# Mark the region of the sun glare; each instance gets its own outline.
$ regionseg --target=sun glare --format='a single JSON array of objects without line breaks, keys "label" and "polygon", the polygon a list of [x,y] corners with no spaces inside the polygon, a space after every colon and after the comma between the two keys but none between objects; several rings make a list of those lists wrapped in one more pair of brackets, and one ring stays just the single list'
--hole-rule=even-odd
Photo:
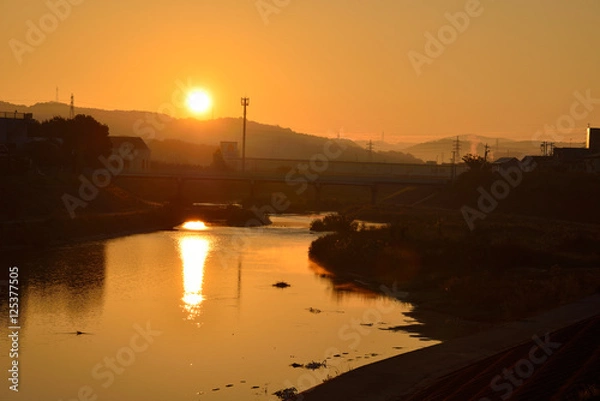
[{"label": "sun glare", "polygon": [[200,221],[190,221],[185,223],[182,227],[187,230],[195,231],[199,231],[206,230],[207,228],[204,222]]},{"label": "sun glare", "polygon": [[187,99],[187,106],[190,111],[195,114],[202,114],[207,112],[211,109],[212,103],[211,97],[206,91],[202,90],[193,90],[188,94]]}]

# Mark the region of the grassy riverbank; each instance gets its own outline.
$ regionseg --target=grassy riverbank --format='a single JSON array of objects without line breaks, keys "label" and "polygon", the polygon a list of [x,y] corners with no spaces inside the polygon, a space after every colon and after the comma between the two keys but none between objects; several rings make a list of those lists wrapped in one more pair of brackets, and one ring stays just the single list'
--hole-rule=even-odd
[{"label": "grassy riverbank", "polygon": [[344,225],[336,232],[320,238],[312,243],[309,252],[311,258],[338,276],[361,277],[366,281],[397,288],[410,294],[408,300],[417,304],[417,309],[441,312],[469,320],[484,322],[497,322],[523,318],[594,293],[600,289],[600,226],[579,223],[560,222],[537,218],[500,214],[493,214],[479,224],[476,230],[469,231],[459,211],[406,208],[396,208],[389,210],[362,209],[353,211],[348,218],[371,216],[373,220],[390,222],[388,227],[377,229],[359,229],[355,226]]},{"label": "grassy riverbank", "polygon": [[173,221],[173,212],[159,204],[145,201],[114,185],[110,185],[98,191],[94,197],[88,197],[86,202],[79,198],[80,206],[69,210],[64,200],[65,195],[78,199],[81,183],[79,178],[71,174],[61,173],[50,175],[32,174],[17,176],[0,176],[0,188],[2,195],[0,202],[0,250],[7,249],[35,248],[58,245],[93,238],[105,238],[132,233],[152,231],[172,227]]},{"label": "grassy riverbank", "polygon": [[190,205],[172,203],[168,201],[160,202],[147,200],[113,183],[101,189],[89,186],[82,190],[82,181],[80,176],[61,172],[50,175],[35,173],[18,176],[0,176],[0,251],[7,249],[24,249],[58,245],[88,239],[107,238],[134,233],[147,232],[171,228],[189,219],[200,219],[217,224],[240,226],[270,224],[268,217],[259,211],[233,207],[227,208],[195,208]]}]

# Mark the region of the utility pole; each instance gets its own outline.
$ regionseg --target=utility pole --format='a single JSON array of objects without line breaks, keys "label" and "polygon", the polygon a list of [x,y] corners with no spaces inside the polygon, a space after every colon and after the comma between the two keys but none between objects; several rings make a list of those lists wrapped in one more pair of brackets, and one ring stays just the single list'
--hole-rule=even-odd
[{"label": "utility pole", "polygon": [[487,157],[489,152],[490,152],[490,148],[486,142],[484,149],[484,163],[488,162],[487,161]]},{"label": "utility pole", "polygon": [[75,115],[74,102],[74,96],[75,95],[71,94],[70,111],[70,119],[74,119]]},{"label": "utility pole", "polygon": [[247,111],[247,107],[249,104],[250,100],[248,97],[245,97],[241,98],[241,104],[243,107],[243,134],[242,155],[242,172],[245,172],[245,160],[246,138],[246,129]]},{"label": "utility pole", "polygon": [[369,140],[367,147],[369,154],[369,161],[371,162],[372,160],[373,144],[372,140]]}]

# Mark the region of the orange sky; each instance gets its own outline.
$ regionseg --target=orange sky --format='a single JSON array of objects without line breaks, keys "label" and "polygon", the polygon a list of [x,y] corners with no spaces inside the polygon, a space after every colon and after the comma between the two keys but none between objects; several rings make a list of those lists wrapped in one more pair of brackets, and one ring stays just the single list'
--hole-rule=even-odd
[{"label": "orange sky", "polygon": [[[240,96],[250,96],[249,119],[284,126],[303,132],[332,136],[341,130],[344,136],[380,138],[383,130],[388,141],[419,140],[439,136],[478,134],[528,140],[539,130],[562,123],[559,135],[582,138],[587,124],[600,125],[600,2],[596,0],[259,0],[175,0],[171,1],[137,0],[2,0],[0,7],[0,66],[0,99],[25,104],[54,100],[56,86],[60,88],[59,99],[66,103],[72,91],[79,106],[114,109],[173,110],[167,106],[179,106],[177,81],[205,88],[213,95],[215,117],[241,116]],[[447,43],[426,50],[427,33]],[[591,99],[586,105],[577,103],[576,92]],[[179,116],[189,115],[185,108],[174,107]],[[45,38],[31,33],[38,29],[46,29]],[[454,16],[458,29],[452,27],[449,16]],[[54,18],[49,4],[57,5]]]}]

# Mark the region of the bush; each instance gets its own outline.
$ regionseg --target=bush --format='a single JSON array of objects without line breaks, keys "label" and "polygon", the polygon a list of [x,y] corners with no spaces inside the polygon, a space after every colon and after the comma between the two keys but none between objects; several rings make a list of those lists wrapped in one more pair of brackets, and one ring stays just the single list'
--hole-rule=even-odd
[{"label": "bush", "polygon": [[356,232],[359,226],[356,222],[344,215],[338,214],[329,214],[322,219],[318,219],[311,222],[310,229],[312,231],[320,232],[329,231],[333,231],[341,233],[345,233]]}]

